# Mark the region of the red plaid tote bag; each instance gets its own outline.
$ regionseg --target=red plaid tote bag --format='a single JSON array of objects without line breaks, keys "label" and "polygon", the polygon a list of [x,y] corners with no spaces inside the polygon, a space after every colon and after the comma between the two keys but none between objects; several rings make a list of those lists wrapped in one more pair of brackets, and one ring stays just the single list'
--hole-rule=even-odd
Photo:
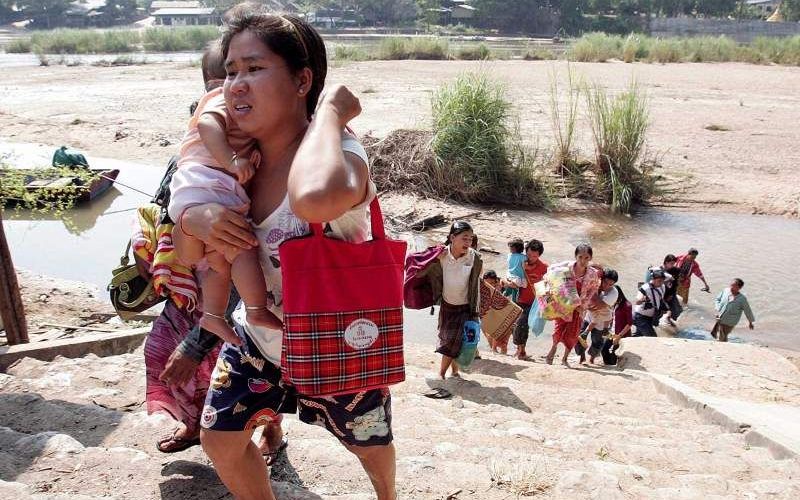
[{"label": "red plaid tote bag", "polygon": [[361,243],[353,243],[325,237],[321,224],[311,224],[311,235],[285,241],[279,248],[283,288],[284,334],[282,357],[282,373],[284,382],[294,385],[299,393],[311,396],[336,395],[383,387],[405,380],[403,349],[403,285],[406,242],[386,239],[380,207],[377,198],[370,205],[372,240]]}]

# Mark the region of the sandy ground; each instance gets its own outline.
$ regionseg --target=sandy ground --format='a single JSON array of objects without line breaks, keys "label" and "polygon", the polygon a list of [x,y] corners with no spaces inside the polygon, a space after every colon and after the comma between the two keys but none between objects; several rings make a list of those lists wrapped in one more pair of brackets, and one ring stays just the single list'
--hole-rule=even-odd
[{"label": "sandy ground", "polygon": [[[398,453],[398,488],[401,499],[464,499],[497,500],[532,495],[543,498],[760,498],[793,499],[800,495],[800,461],[774,459],[766,449],[748,446],[743,435],[703,422],[694,411],[675,406],[658,394],[649,378],[635,371],[594,368],[567,369],[492,355],[477,361],[463,380],[450,380],[445,384],[455,397],[436,401],[422,396],[430,387],[424,376],[433,368],[434,356],[429,347],[407,345],[407,381],[393,388],[394,435]],[[198,447],[173,455],[159,455],[152,443],[171,426],[162,416],[147,416],[143,408],[144,367],[141,351],[104,358],[58,359],[49,363],[25,359],[0,376],[0,496],[17,499],[96,498],[229,498],[206,457]],[[273,485],[281,499],[335,499],[360,500],[372,497],[367,479],[356,462],[322,428],[306,425],[291,417],[284,424],[291,443],[287,455],[272,468]],[[744,370],[754,376],[775,378],[776,354],[756,347],[710,344],[711,354],[686,351],[697,371],[713,369],[719,360],[727,364],[743,354],[754,362]],[[636,356],[635,368],[677,376],[686,368],[673,365],[657,367],[651,363],[671,349],[661,338],[626,347],[626,356]],[[776,385],[769,394],[793,396]],[[800,374],[796,369],[789,374],[796,380]],[[691,383],[702,389],[702,380]]]},{"label": "sandy ground", "polygon": [[[17,277],[26,317],[30,342],[46,341],[97,333],[99,330],[83,329],[71,329],[66,326],[86,327],[105,330],[117,330],[134,328],[146,324],[139,321],[124,323],[117,318],[113,308],[106,298],[105,292],[89,284],[50,277],[23,270],[17,270]],[[6,345],[5,332],[0,332],[0,345]]]},{"label": "sandy ground", "polygon": [[[800,191],[794,166],[800,161],[800,151],[794,146],[800,142],[800,68],[735,64],[684,64],[662,65],[610,63],[571,65],[578,75],[618,91],[635,77],[650,95],[652,126],[648,149],[661,158],[662,174],[689,191],[678,200],[691,207],[701,204],[705,209],[799,216]],[[12,141],[71,145],[99,156],[144,161],[161,166],[175,150],[184,130],[189,103],[201,93],[199,68],[185,64],[166,63],[119,68],[77,67],[6,68],[0,87],[0,135]],[[331,69],[328,81],[347,84],[361,96],[364,113],[352,123],[357,131],[383,135],[399,127],[429,127],[431,91],[464,71],[484,70],[506,84],[524,138],[546,150],[551,138],[548,93],[551,72],[556,71],[565,78],[567,63],[510,61],[476,62],[394,61],[337,64]],[[582,116],[579,138],[583,155],[591,155],[591,134]],[[714,124],[730,130],[714,132],[704,128]]]}]

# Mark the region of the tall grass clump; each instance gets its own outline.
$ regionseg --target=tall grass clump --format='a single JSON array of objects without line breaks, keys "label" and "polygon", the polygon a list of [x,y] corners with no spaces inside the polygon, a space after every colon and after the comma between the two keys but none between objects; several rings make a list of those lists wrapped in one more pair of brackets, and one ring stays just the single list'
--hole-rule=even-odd
[{"label": "tall grass clump", "polygon": [[505,181],[504,176],[510,164],[507,142],[512,130],[508,126],[510,104],[506,98],[504,86],[489,80],[485,74],[467,73],[459,77],[452,83],[441,87],[432,97],[433,130],[434,134],[432,148],[441,165],[441,176],[452,187],[449,191],[464,201],[481,201],[486,199],[497,187]]},{"label": "tall grass clump", "polygon": [[221,36],[219,30],[216,26],[193,26],[191,27],[159,28],[148,28],[143,35],[143,42],[145,50],[156,52],[170,52],[196,50],[204,50],[209,42]]},{"label": "tall grass clump", "polygon": [[800,66],[800,35],[796,36],[783,38],[763,37],[758,37],[752,41],[751,46],[764,60],[778,64]]},{"label": "tall grass clump", "polygon": [[649,49],[649,53],[647,58],[649,62],[666,63],[676,63],[682,61],[684,52],[680,41],[676,39],[653,39]]},{"label": "tall grass clump", "polygon": [[556,172],[563,174],[570,174],[574,172],[577,162],[577,154],[575,150],[576,132],[581,85],[572,68],[568,66],[566,87],[564,95],[564,103],[560,102],[562,93],[559,86],[558,75],[554,70],[551,74],[549,100],[551,115],[551,127],[554,138],[555,148],[553,158]]},{"label": "tall grass clump", "polygon": [[443,60],[448,59],[449,51],[449,45],[446,39],[434,37],[416,37],[411,39],[408,45],[408,59],[431,60]]},{"label": "tall grass clump", "polygon": [[622,54],[623,38],[618,35],[610,35],[603,33],[590,33],[584,35],[575,42],[570,48],[568,52],[568,58],[573,61],[582,62],[604,62],[610,59],[620,59]]},{"label": "tall grass clump", "polygon": [[549,207],[551,203],[550,180],[541,167],[539,150],[524,145],[516,126],[512,126],[511,103],[506,99],[505,88],[481,73],[467,73],[438,89],[432,97],[433,131],[395,130],[383,139],[364,137],[364,143],[371,161],[371,168],[378,189],[411,191],[428,196],[466,202],[512,204],[522,207]]},{"label": "tall grass clump", "polygon": [[488,46],[484,43],[479,43],[481,44],[470,46],[465,46],[458,50],[457,54],[457,58],[461,60],[487,60],[492,57],[492,53]]},{"label": "tall grass clump", "polygon": [[739,45],[733,40],[725,36],[713,37],[705,36],[688,38],[682,41],[682,45],[683,59],[693,62],[727,62],[736,60],[737,52]]},{"label": "tall grass clump", "polygon": [[409,39],[397,37],[390,37],[382,40],[378,49],[378,59],[383,60],[402,60],[407,59],[430,60],[443,60],[449,58],[449,45],[446,39],[434,37],[416,37]]},{"label": "tall grass clump", "polygon": [[645,59],[649,51],[650,38],[635,34],[630,34],[625,39],[622,46],[622,60],[627,63],[631,63],[637,61]]},{"label": "tall grass clump", "polygon": [[398,37],[390,37],[382,39],[378,48],[378,59],[383,60],[393,60],[408,59],[408,52],[405,39]]},{"label": "tall grass clump", "polygon": [[31,39],[28,37],[24,38],[17,38],[12,40],[6,45],[4,49],[6,53],[28,53],[32,52],[32,46]]},{"label": "tall grass clump", "polygon": [[126,53],[138,50],[140,42],[138,32],[124,30],[104,31],[69,29],[58,29],[56,30],[34,33],[31,37],[31,49],[37,53],[60,54],[88,54],[111,53]]},{"label": "tall grass clump", "polygon": [[643,161],[646,136],[649,126],[648,98],[636,82],[632,81],[628,89],[615,96],[610,96],[606,89],[596,84],[586,87],[586,96],[589,118],[595,145],[595,163],[599,189],[606,203],[610,204],[613,211],[628,213],[633,204],[645,201],[654,194],[654,181]]},{"label": "tall grass clump", "polygon": [[359,61],[366,61],[372,59],[368,52],[360,47],[343,45],[339,45],[334,48],[334,57],[336,60]]}]

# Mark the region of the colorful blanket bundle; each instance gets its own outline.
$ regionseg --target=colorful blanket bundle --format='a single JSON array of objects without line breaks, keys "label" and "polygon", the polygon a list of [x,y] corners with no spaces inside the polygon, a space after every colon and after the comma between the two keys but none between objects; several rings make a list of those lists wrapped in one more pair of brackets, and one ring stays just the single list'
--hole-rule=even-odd
[{"label": "colorful blanket bundle", "polygon": [[536,296],[538,303],[540,316],[546,320],[565,319],[570,317],[575,309],[580,305],[581,301],[572,272],[572,267],[569,263],[550,265],[543,279],[535,284]]}]

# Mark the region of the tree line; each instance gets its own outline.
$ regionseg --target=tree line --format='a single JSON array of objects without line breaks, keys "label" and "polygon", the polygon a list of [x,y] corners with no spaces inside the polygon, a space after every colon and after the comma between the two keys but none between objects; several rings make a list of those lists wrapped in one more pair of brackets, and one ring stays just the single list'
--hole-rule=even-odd
[{"label": "tree line", "polygon": [[[653,16],[673,17],[686,16],[740,19],[758,19],[762,14],[748,5],[745,0],[471,0],[467,3],[475,9],[473,18],[460,21],[464,25],[483,30],[496,30],[506,33],[543,34],[563,28],[565,33],[575,35],[587,31],[604,31],[612,33],[623,33],[646,30],[647,19]],[[293,2],[303,14],[324,12],[348,21],[348,25],[427,28],[443,24],[455,24],[459,21],[444,15],[447,9],[452,9],[458,2],[451,0],[302,0]],[[0,0],[0,23],[32,18],[34,27],[52,27],[64,22],[64,14],[75,0]],[[107,0],[101,21],[105,24],[125,24],[137,17],[137,8],[147,8],[152,0]],[[786,21],[800,21],[800,0],[783,0],[780,10]],[[203,4],[223,10],[239,2],[239,0],[202,0]]]}]

